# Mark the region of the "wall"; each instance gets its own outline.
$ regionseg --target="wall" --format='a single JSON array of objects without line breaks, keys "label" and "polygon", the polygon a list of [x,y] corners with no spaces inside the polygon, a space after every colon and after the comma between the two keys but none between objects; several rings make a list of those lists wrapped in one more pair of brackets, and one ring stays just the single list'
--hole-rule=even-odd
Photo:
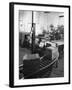
[{"label": "wall", "polygon": [[32,11],[26,11],[20,10],[19,13],[19,18],[20,28],[20,32],[29,32],[31,29],[32,17]]},{"label": "wall", "polygon": [[[33,14],[34,21],[33,21],[36,25],[36,29],[35,27],[36,31],[36,35],[39,35],[37,34],[42,33],[43,29],[44,30],[50,31],[50,25],[53,24],[55,28],[56,27],[58,26],[56,25],[62,25],[63,24],[64,26],[64,19],[63,18],[59,18],[60,15],[64,15],[64,13],[62,12],[55,12],[45,13],[41,11],[42,12],[36,11],[34,11]],[[19,13],[19,19],[20,27],[19,25],[20,29],[20,32],[30,32],[31,30],[32,16],[32,11],[26,11],[20,10]]]}]

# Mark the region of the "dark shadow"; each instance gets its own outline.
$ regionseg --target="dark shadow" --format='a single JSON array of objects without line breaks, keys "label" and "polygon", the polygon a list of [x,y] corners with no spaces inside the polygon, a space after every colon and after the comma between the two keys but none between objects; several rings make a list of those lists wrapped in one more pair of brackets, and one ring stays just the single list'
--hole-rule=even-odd
[{"label": "dark shadow", "polygon": [[5,86],[9,87],[9,84],[5,84]]}]

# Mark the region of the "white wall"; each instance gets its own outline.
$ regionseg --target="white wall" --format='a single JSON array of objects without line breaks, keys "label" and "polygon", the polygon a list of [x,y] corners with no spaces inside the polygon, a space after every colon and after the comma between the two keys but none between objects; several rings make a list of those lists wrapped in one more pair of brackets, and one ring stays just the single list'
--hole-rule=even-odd
[{"label": "white wall", "polygon": [[19,19],[20,27],[19,25],[20,29],[20,32],[30,32],[31,28],[32,18],[32,12],[30,11],[26,11],[20,10],[19,13],[19,17],[20,15]]},{"label": "white wall", "polygon": [[[36,24],[36,29],[35,27],[36,31],[36,35],[40,33],[42,33],[43,29],[51,31],[50,30],[50,25],[53,24],[55,28],[56,27],[58,26],[56,25],[62,25],[63,24],[64,26],[64,19],[63,18],[59,18],[60,15],[64,15],[64,13],[62,12],[55,12],[45,13],[41,11],[42,12],[36,11],[35,10],[33,15],[34,19],[34,23]],[[20,29],[20,32],[30,32],[31,30],[32,16],[32,11],[26,11],[20,10],[19,13],[19,19],[20,27],[19,25]]]}]

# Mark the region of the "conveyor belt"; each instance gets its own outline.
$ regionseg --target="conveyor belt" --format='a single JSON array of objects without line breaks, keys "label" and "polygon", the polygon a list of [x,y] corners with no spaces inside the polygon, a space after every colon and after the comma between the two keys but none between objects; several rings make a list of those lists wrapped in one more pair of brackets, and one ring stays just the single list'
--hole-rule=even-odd
[{"label": "conveyor belt", "polygon": [[[43,77],[43,76],[47,71],[48,73],[48,78],[50,74],[52,69],[52,65],[57,61],[56,59],[52,60],[52,61],[46,58],[48,57],[45,56],[43,57],[41,57],[40,60],[40,69],[36,71],[25,77],[27,79],[32,78],[36,78],[34,77],[38,78]],[[21,64],[20,69],[21,79],[23,76],[23,64],[22,66]]]},{"label": "conveyor belt", "polygon": [[50,62],[51,63],[52,60],[50,58],[49,60],[47,56],[45,56],[42,58],[41,56],[40,61],[40,68],[47,66]]}]

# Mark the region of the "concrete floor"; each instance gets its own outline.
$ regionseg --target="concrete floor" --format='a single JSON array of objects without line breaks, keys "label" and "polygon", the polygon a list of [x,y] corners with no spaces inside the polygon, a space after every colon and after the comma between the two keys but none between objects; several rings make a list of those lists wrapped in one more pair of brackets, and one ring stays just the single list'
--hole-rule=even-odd
[{"label": "concrete floor", "polygon": [[56,69],[54,66],[53,67],[50,77],[64,77],[64,56],[63,56],[59,59],[58,66]]}]

